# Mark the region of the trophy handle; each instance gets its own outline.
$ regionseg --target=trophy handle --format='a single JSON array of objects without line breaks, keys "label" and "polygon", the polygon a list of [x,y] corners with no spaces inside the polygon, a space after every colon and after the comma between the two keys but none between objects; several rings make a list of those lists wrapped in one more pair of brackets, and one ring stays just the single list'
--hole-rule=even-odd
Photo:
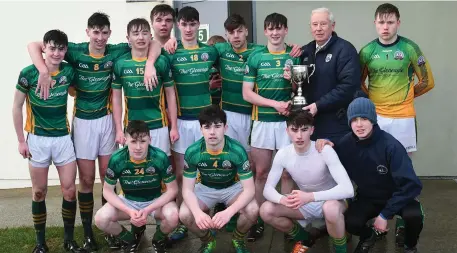
[{"label": "trophy handle", "polygon": [[314,74],[315,70],[315,64],[310,64],[309,67],[313,66],[311,67],[313,67],[313,71],[311,72],[312,73],[307,76],[308,84],[310,83],[309,80],[310,77]]}]

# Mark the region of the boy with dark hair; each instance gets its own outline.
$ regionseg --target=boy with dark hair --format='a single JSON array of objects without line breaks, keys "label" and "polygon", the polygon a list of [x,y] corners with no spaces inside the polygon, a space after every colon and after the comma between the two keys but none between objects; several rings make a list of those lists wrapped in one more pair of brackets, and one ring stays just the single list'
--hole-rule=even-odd
[{"label": "boy with dark hair", "polygon": [[154,40],[157,40],[162,46],[170,39],[171,35],[172,28],[176,18],[175,14],[175,10],[169,5],[165,4],[158,4],[151,10],[150,17],[151,22],[154,33]]},{"label": "boy with dark hair", "polygon": [[[183,195],[184,201],[180,209],[180,220],[201,239],[202,245],[198,252],[205,253],[215,252],[216,242],[212,230],[221,229],[236,213],[240,212],[236,228],[233,234],[232,242],[236,252],[248,252],[245,242],[245,237],[251,226],[256,222],[259,208],[254,198],[254,183],[247,154],[241,144],[235,140],[225,135],[227,118],[225,113],[215,104],[199,112],[199,122],[203,136],[200,140],[190,146],[186,151],[183,184]],[[206,213],[219,202],[225,203],[228,207],[223,211],[216,213],[212,218]],[[198,171],[201,176],[201,182],[195,184]]]},{"label": "boy with dark hair", "polygon": [[[178,224],[178,209],[174,200],[178,191],[173,171],[166,154],[158,148],[150,145],[149,127],[144,121],[132,120],[126,128],[126,146],[116,152],[111,156],[106,175],[103,194],[108,202],[95,214],[95,222],[98,228],[107,233],[118,236],[123,244],[124,252],[137,252],[142,232],[129,231],[117,222],[121,220],[130,220],[133,226],[138,228],[146,225],[147,217],[151,216],[160,222],[153,237],[152,244],[157,253],[166,253],[165,241],[168,235]],[[116,195],[114,188],[119,180],[125,195]],[[161,183],[163,179],[166,185],[166,191],[162,192]]]},{"label": "boy with dark hair", "polygon": [[[64,250],[74,252],[87,252],[78,246],[73,237],[77,206],[75,181],[76,177],[76,160],[73,143],[70,134],[70,129],[67,117],[67,104],[69,87],[74,81],[75,73],[71,65],[63,62],[68,46],[68,39],[66,34],[58,30],[50,30],[44,36],[41,49],[45,54],[44,66],[50,75],[54,86],[47,100],[42,100],[35,92],[37,85],[39,71],[34,65],[30,65],[21,71],[16,88],[13,107],[13,120],[19,144],[19,152],[23,157],[29,159],[29,168],[32,184],[32,211],[37,244],[32,253],[44,253],[49,252],[45,239],[45,231],[47,215],[45,199],[46,197],[49,166],[54,163],[58,171],[63,196],[62,203],[62,216],[64,224]],[[23,129],[23,119],[22,108],[25,101],[27,106],[27,115],[25,129],[28,134],[27,139],[24,138]]]},{"label": "boy with dark hair", "polygon": [[[300,112],[292,112],[287,119],[287,133],[292,143],[278,151],[274,159],[273,164],[263,191],[264,197],[268,200],[260,207],[260,215],[264,221],[279,230],[286,233],[296,241],[292,253],[304,253],[313,245],[314,241],[304,227],[315,219],[325,219],[329,234],[331,235],[336,253],[347,253],[344,218],[343,214],[346,209],[345,199],[353,197],[354,191],[350,180],[336,153],[330,146],[326,146],[322,153],[318,153],[314,142],[310,138],[313,132],[313,116],[308,112],[302,111]],[[298,186],[300,190],[293,190],[291,194],[284,195],[277,192],[276,187],[284,170],[290,174],[293,180]]]},{"label": "boy with dark hair", "polygon": [[[360,236],[360,241],[354,253],[368,253],[375,243],[377,236],[387,232],[387,221],[391,219],[396,215],[400,215],[405,220],[405,238],[404,245],[406,253],[414,253],[418,252],[416,247],[418,239],[423,227],[423,220],[424,216],[421,204],[418,199],[422,189],[422,184],[415,174],[411,160],[402,144],[390,134],[382,130],[377,123],[377,118],[375,106],[372,101],[366,98],[357,98],[349,105],[347,114],[348,122],[353,132],[348,134],[337,143],[335,148],[352,181],[357,185],[357,193],[354,201],[350,203],[345,215],[346,228],[349,233]],[[317,149],[321,151],[325,144],[334,144],[326,140],[317,140]],[[368,220],[375,218],[373,226],[366,226]]]},{"label": "boy with dark hair", "polygon": [[[114,61],[131,50],[127,43],[121,43],[116,45],[106,44],[111,34],[109,16],[103,13],[97,12],[89,16],[86,32],[90,42],[82,43],[69,43],[68,50],[65,56],[65,60],[72,65],[76,72],[76,77],[74,83],[76,94],[72,133],[77,161],[79,176],[79,187],[78,196],[82,223],[84,228],[84,247],[89,250],[98,250],[92,230],[92,220],[94,203],[93,190],[95,178],[95,160],[98,160],[99,172],[102,184],[110,156],[117,148],[116,142],[119,143],[123,142],[119,129],[115,129],[112,113],[111,88],[113,65]],[[28,45],[29,53],[34,64],[39,71],[38,85],[44,92],[49,88],[50,81],[49,73],[45,67],[42,55],[42,42],[33,42]],[[148,59],[145,68],[144,82],[147,90],[151,90],[155,79],[154,62],[160,54],[160,46],[156,41],[150,44]],[[113,243],[112,238],[106,237]],[[102,198],[102,204],[106,203]]]},{"label": "boy with dark hair", "polygon": [[[265,200],[262,194],[271,164],[273,152],[291,144],[286,132],[286,118],[290,102],[290,96],[292,89],[291,83],[283,77],[282,67],[299,64],[299,58],[293,58],[290,54],[292,48],[283,42],[288,32],[287,23],[287,19],[284,15],[276,13],[272,13],[265,18],[264,25],[264,33],[268,40],[267,46],[262,49],[258,50],[250,56],[245,67],[245,72],[242,91],[243,99],[255,106],[252,111],[252,129],[250,137],[251,153],[255,168],[256,196],[257,202],[261,205]],[[250,239],[254,240],[262,236],[264,228],[263,222],[260,218],[258,223],[251,231]],[[290,192],[293,187],[293,182],[286,172],[281,183],[281,192],[286,193]]]}]

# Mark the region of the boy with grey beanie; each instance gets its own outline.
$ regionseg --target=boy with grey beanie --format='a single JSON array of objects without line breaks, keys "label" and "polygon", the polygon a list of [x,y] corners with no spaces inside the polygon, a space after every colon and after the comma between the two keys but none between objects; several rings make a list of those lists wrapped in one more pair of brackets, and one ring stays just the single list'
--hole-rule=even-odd
[{"label": "boy with grey beanie", "polygon": [[[422,189],[422,185],[415,173],[411,160],[402,144],[391,135],[378,127],[375,106],[369,99],[360,97],[356,99],[349,105],[347,113],[348,123],[353,131],[340,140],[334,147],[351,180],[357,185],[356,196],[349,206],[345,214],[345,222],[347,231],[360,237],[360,241],[353,253],[368,253],[375,243],[377,235],[387,232],[387,221],[397,215],[401,216],[405,222],[405,252],[412,253],[418,252],[416,247],[418,239],[423,227],[423,219],[424,215],[418,198]],[[326,144],[334,145],[327,140],[318,140],[315,147],[321,151]],[[374,226],[367,226],[366,222],[375,218]]]}]

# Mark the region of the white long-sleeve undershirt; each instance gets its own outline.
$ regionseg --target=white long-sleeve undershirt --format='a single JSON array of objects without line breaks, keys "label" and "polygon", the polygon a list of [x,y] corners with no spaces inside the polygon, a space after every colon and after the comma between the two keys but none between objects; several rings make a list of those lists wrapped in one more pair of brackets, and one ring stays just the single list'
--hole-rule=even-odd
[{"label": "white long-sleeve undershirt", "polygon": [[308,192],[313,192],[315,201],[338,200],[354,197],[354,193],[353,186],[346,171],[333,148],[328,145],[326,145],[320,154],[315,147],[315,142],[312,141],[308,149],[305,153],[297,153],[292,143],[291,144],[279,150],[276,155],[264,189],[263,194],[266,199],[274,203],[279,203],[283,195],[277,192],[276,187],[280,179],[284,168],[289,173],[298,186],[301,191]]}]

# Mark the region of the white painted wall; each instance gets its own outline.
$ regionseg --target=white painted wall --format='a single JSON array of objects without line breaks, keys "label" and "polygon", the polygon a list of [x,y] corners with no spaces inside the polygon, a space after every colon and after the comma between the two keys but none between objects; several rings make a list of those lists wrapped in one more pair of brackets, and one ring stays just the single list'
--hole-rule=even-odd
[{"label": "white painted wall", "polygon": [[[0,1],[0,18],[2,38],[0,42],[0,48],[2,48],[2,61],[0,61],[1,85],[0,114],[4,120],[0,133],[0,159],[3,163],[0,167],[0,189],[26,187],[32,186],[29,177],[27,160],[22,159],[17,150],[17,140],[12,121],[12,106],[15,87],[20,70],[31,63],[27,50],[27,43],[42,40],[44,33],[52,29],[59,29],[64,31],[72,42],[83,42],[88,40],[85,31],[88,17],[94,12],[99,11],[107,13],[110,17],[112,33],[110,43],[126,42],[126,25],[131,19],[139,17],[149,19],[150,12],[155,5],[163,2],[172,5],[172,0],[163,1],[128,3],[124,0],[98,1],[70,1],[66,0],[56,1],[36,1]],[[49,171],[49,185],[59,185],[56,168],[52,165]],[[70,117],[72,114],[73,100],[69,99],[68,109]]]}]

